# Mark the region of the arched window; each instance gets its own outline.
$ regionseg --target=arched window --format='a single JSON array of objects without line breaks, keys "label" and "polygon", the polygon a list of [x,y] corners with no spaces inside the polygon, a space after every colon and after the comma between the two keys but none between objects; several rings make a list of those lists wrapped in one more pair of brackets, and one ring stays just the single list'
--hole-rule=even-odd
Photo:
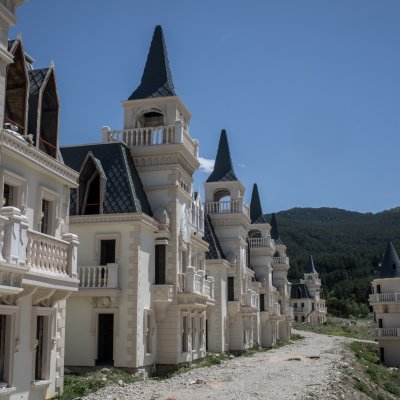
[{"label": "arched window", "polygon": [[43,90],[41,102],[41,108],[39,146],[40,149],[56,159],[57,156],[58,134],[58,119],[59,105],[54,72],[51,68],[47,83]]},{"label": "arched window", "polygon": [[21,42],[18,41],[17,47],[12,52],[14,56],[14,63],[7,65],[6,91],[5,102],[5,109],[4,122],[17,126],[19,133],[24,134],[26,125],[28,79],[25,64],[25,58]]},{"label": "arched window", "polygon": [[226,213],[235,212],[235,210],[233,206],[232,208],[231,194],[229,190],[227,189],[219,189],[214,192],[213,199],[214,202],[217,203],[218,213]]},{"label": "arched window", "polygon": [[248,237],[251,238],[261,238],[262,236],[260,231],[258,230],[250,230],[248,234]]},{"label": "arched window", "polygon": [[156,110],[152,110],[142,114],[139,118],[139,121],[141,125],[141,127],[155,127],[164,126],[164,117],[162,113],[160,111]]}]

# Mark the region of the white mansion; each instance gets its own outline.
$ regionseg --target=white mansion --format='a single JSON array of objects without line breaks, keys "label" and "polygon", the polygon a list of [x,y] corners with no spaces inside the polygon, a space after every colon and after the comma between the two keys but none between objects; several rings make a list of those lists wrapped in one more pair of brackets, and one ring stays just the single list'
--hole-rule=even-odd
[{"label": "white mansion", "polygon": [[193,189],[193,175],[199,166],[197,141],[190,136],[190,113],[176,93],[172,81],[162,29],[156,26],[140,85],[124,103],[124,128],[120,130],[102,129],[102,143],[64,147],[60,150],[65,164],[79,172],[79,186],[71,191],[70,230],[79,236],[80,244],[78,259],[79,290],[67,299],[66,365],[73,366],[113,365],[119,367],[149,370],[155,365],[161,368],[197,360],[205,356],[206,352],[243,351],[254,346],[272,346],[278,338],[289,339],[293,314],[290,304],[290,284],[287,280],[289,264],[285,246],[271,237],[271,228],[262,212],[257,186],[254,186],[250,206],[244,203],[245,188],[234,172],[226,132],[221,133],[214,170],[205,183],[205,202]]}]

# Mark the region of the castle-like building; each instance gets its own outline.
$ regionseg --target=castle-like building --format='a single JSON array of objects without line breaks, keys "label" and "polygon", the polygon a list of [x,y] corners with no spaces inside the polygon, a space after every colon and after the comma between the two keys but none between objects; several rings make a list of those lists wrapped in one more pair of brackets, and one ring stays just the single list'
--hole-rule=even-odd
[{"label": "castle-like building", "polygon": [[198,143],[190,134],[190,113],[174,90],[162,28],[156,26],[140,85],[123,104],[124,121],[122,130],[102,129],[102,142],[97,144],[69,146],[61,149],[63,160],[69,167],[79,172],[79,186],[71,191],[70,229],[79,236],[80,246],[78,261],[79,290],[71,295],[67,301],[66,342],[66,365],[73,366],[109,365],[151,371],[155,365],[161,368],[202,359],[207,352],[244,351],[255,346],[272,346],[278,338],[289,339],[293,314],[290,304],[289,261],[284,244],[271,237],[271,227],[262,212],[258,189],[254,186],[250,206],[244,203],[245,188],[234,172],[226,131],[221,132],[214,169],[204,185],[204,204],[200,194],[193,189],[193,176],[199,166]]},{"label": "castle-like building", "polygon": [[291,298],[290,303],[294,311],[294,318],[296,322],[318,323],[322,323],[326,322],[327,315],[327,311],[324,298],[322,298],[321,281],[318,273],[315,267],[313,257],[311,256],[305,268],[304,274],[304,278],[300,280],[300,283],[292,284],[291,291]]},{"label": "castle-like building", "polygon": [[54,67],[35,69],[32,58],[25,53],[21,37],[8,42],[8,28],[16,22],[15,9],[25,1],[3,0],[0,4],[0,196],[2,202],[0,209],[0,399],[28,400],[52,398],[63,391],[66,298],[78,289],[77,264],[78,238],[68,230],[70,189],[78,187],[78,173],[64,164],[61,158],[58,145],[59,102]]},{"label": "castle-like building", "polygon": [[374,320],[379,325],[375,330],[374,335],[379,344],[379,354],[381,362],[393,367],[400,367],[400,260],[392,243],[388,242],[382,261],[377,269],[375,278],[372,283],[372,293],[369,297],[369,301],[370,305],[373,309]]}]

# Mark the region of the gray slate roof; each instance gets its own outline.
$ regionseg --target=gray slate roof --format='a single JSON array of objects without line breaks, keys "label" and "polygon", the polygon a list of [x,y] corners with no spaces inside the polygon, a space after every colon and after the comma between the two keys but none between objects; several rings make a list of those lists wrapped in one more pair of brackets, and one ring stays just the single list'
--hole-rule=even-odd
[{"label": "gray slate roof", "polygon": [[170,70],[167,52],[162,27],[158,25],[155,29],[140,85],[130,96],[129,100],[172,96],[176,96],[172,79],[172,75]]},{"label": "gray slate roof", "polygon": [[206,254],[206,259],[225,259],[225,257],[221,246],[217,236],[215,233],[211,218],[208,214],[205,214],[204,221],[204,239],[209,245],[209,250]]},{"label": "gray slate roof", "polygon": [[316,271],[312,255],[311,254],[308,262],[305,268],[305,273],[308,274],[317,274],[317,271]]},{"label": "gray slate roof", "polygon": [[381,264],[377,271],[376,278],[400,278],[400,261],[396,251],[391,241],[389,241],[386,248]]},{"label": "gray slate roof", "polygon": [[[312,297],[309,292],[307,287],[306,284],[300,283],[293,283],[291,287],[291,299],[295,299],[312,298]],[[301,296],[302,297],[298,297],[298,292],[300,292]]]},{"label": "gray slate roof", "polygon": [[265,216],[262,211],[262,208],[259,196],[258,188],[257,184],[254,184],[251,198],[250,209],[250,215],[251,223],[267,223],[267,220]]},{"label": "gray slate roof", "polygon": [[[80,171],[82,165],[85,160],[88,153],[91,152],[96,159],[96,162],[100,163],[106,177],[106,186],[104,195],[103,214],[143,212],[152,217],[152,211],[142,184],[141,180],[135,167],[128,148],[122,143],[103,143],[101,144],[92,144],[80,146],[62,147],[61,151],[65,164],[77,171]],[[77,190],[75,189],[71,191],[71,201],[70,214],[76,216]]]},{"label": "gray slate roof", "polygon": [[207,180],[207,182],[230,181],[236,181],[238,180],[235,174],[231,158],[227,136],[225,128],[221,132],[217,153],[213,172],[211,174]]}]

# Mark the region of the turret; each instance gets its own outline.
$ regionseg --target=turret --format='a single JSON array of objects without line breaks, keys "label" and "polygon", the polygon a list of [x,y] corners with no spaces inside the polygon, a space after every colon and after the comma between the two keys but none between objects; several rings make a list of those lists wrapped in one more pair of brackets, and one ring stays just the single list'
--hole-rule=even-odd
[{"label": "turret", "polygon": [[314,262],[312,255],[311,254],[308,262],[305,268],[304,275],[304,279],[300,280],[301,283],[305,283],[311,295],[311,296],[315,296],[319,300],[321,285],[321,280],[319,279],[319,275],[315,267]]}]

